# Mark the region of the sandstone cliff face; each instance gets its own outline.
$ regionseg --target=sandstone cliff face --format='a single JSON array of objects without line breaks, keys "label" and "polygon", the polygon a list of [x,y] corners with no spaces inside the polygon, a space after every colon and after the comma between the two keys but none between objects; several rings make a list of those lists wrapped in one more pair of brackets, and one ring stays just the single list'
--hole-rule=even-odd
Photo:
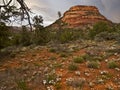
[{"label": "sandstone cliff face", "polygon": [[[104,16],[100,14],[99,10],[94,6],[86,6],[78,5],[76,6],[71,7],[68,11],[66,11],[61,19],[63,23],[64,23],[66,24],[62,26],[68,28],[78,28],[86,26],[90,26],[100,21],[107,22],[111,22],[107,20]],[[56,21],[53,25],[53,26],[57,26],[57,22]]]}]

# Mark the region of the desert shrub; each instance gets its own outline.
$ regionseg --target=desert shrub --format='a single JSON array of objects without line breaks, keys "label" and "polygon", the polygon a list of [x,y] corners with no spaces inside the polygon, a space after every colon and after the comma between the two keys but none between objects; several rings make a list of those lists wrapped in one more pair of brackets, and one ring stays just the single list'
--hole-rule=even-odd
[{"label": "desert shrub", "polygon": [[8,28],[5,23],[1,22],[0,23],[0,49],[1,49],[10,45],[10,33],[8,29]]},{"label": "desert shrub", "polygon": [[78,66],[76,64],[72,63],[70,64],[69,64],[68,68],[70,71],[74,71],[78,69]]},{"label": "desert shrub", "polygon": [[118,67],[118,64],[114,61],[109,61],[108,64],[108,68],[113,69]]},{"label": "desert shrub", "polygon": [[90,55],[86,54],[85,54],[81,57],[86,61],[88,60],[92,57]]},{"label": "desert shrub", "polygon": [[87,64],[88,67],[91,68],[97,69],[101,66],[100,65],[98,61],[89,61]]},{"label": "desert shrub", "polygon": [[74,61],[76,63],[83,63],[85,61],[83,57],[82,56],[80,57],[74,58],[73,62]]},{"label": "desert shrub", "polygon": [[99,77],[104,80],[110,79],[114,76],[110,73],[105,73]]},{"label": "desert shrub", "polygon": [[51,49],[50,47],[49,52],[55,53],[56,51],[56,49],[52,48]]},{"label": "desert shrub", "polygon": [[20,43],[21,35],[19,34],[13,34],[13,37],[11,43],[12,41],[12,45],[16,45],[16,46],[20,45],[21,41]]},{"label": "desert shrub", "polygon": [[102,56],[95,56],[91,58],[91,61],[103,61],[104,59],[104,57]]},{"label": "desert shrub", "polygon": [[61,68],[62,66],[63,65],[59,63],[55,63],[54,65],[53,63],[53,68]]},{"label": "desert shrub", "polygon": [[95,39],[93,38],[98,34],[102,32],[110,30],[109,29],[109,27],[107,23],[103,22],[99,22],[97,23],[92,27],[94,28],[89,31],[89,35],[91,39]]},{"label": "desert shrub", "polygon": [[105,51],[112,54],[115,53],[120,53],[120,49],[118,48],[114,49],[112,49]]},{"label": "desert shrub", "polygon": [[44,44],[50,41],[50,35],[49,31],[48,31],[43,28],[41,29],[37,29],[35,30],[34,39],[34,43],[38,45],[40,44]]},{"label": "desert shrub", "polygon": [[33,25],[35,29],[34,38],[35,39],[33,39],[35,44],[39,45],[40,44],[44,44],[48,42],[50,38],[49,35],[49,31],[44,28],[42,24],[43,24],[43,20],[42,16],[38,15],[40,16],[34,16],[33,21],[34,24]]},{"label": "desert shrub", "polygon": [[53,82],[56,82],[56,76],[57,78],[56,74],[52,73],[50,73],[45,76],[46,84],[50,85],[55,83]]},{"label": "desert shrub", "polygon": [[[88,33],[86,33],[86,31],[84,31],[80,29],[70,29],[71,28],[61,29],[61,30],[55,29],[53,32],[51,29],[49,31],[51,31],[50,35],[51,41],[57,41],[57,43],[67,43],[71,41],[75,41],[75,40],[82,40],[82,39],[85,39],[88,38],[87,34],[88,35]],[[88,31],[87,32],[88,32]]]},{"label": "desert shrub", "polygon": [[83,78],[69,78],[68,80],[67,78],[66,84],[69,86],[73,86],[71,87],[78,88],[79,90],[83,90],[82,89],[85,83],[85,79]]},{"label": "desert shrub", "polygon": [[25,81],[21,80],[23,81],[17,81],[18,88],[22,90],[29,90]]},{"label": "desert shrub", "polygon": [[103,57],[101,56],[95,56],[97,55],[94,56],[87,54],[86,54],[81,57],[85,60],[83,61],[102,61],[103,59]]},{"label": "desert shrub", "polygon": [[86,31],[85,31],[81,29],[73,29],[71,30],[73,33],[73,37],[72,35],[73,39],[74,40],[85,39],[86,37]]},{"label": "desert shrub", "polygon": [[102,32],[98,34],[95,36],[95,40],[97,41],[110,40],[119,40],[120,38],[120,37],[119,33],[114,32],[110,33],[106,31],[104,32]]},{"label": "desert shrub", "polygon": [[65,43],[72,40],[73,33],[68,31],[69,30],[62,30],[61,34],[59,35],[58,39],[61,43]]},{"label": "desert shrub", "polygon": [[[27,46],[31,44],[31,34],[24,25],[23,27],[22,25],[22,32],[20,34],[20,44],[24,45],[22,46]],[[17,38],[17,37],[16,36],[16,38]]]},{"label": "desert shrub", "polygon": [[82,30],[78,30],[72,29],[66,28],[68,29],[63,29],[60,31],[59,32],[57,31],[55,35],[57,37],[55,37],[57,40],[58,41],[61,43],[66,43],[70,41],[79,39],[83,37],[84,36],[82,32]]},{"label": "desert shrub", "polygon": [[48,59],[52,60],[56,60],[57,58],[54,56],[52,56]]},{"label": "desert shrub", "polygon": [[55,86],[56,90],[60,90],[62,87],[63,86],[59,83],[57,83],[53,86]]},{"label": "desert shrub", "polygon": [[68,54],[66,53],[62,53],[61,52],[60,57],[65,57],[63,58],[68,57]]},{"label": "desert shrub", "polygon": [[1,50],[0,53],[0,61],[7,56],[9,56],[11,53],[11,51],[5,50]]}]

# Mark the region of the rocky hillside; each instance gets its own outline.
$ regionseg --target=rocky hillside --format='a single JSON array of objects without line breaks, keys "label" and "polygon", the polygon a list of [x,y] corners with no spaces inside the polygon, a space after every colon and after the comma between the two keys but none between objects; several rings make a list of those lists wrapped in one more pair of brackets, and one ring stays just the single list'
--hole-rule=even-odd
[{"label": "rocky hillside", "polygon": [[[71,7],[68,11],[65,12],[63,16],[60,20],[62,20],[63,24],[64,22],[63,26],[67,28],[81,28],[85,26],[90,26],[96,23],[97,22],[101,21],[106,22],[110,22],[110,21],[106,19],[103,15],[101,15],[98,9],[99,8],[97,8],[94,6],[86,6],[79,5]],[[58,22],[59,20],[56,21],[56,22],[51,25],[51,26],[56,27],[58,26]]]},{"label": "rocky hillside", "polygon": [[[115,42],[110,41],[106,42],[100,42],[88,41],[83,40],[85,41],[76,41],[69,43],[64,44],[60,44],[55,46],[51,44],[44,46],[32,46],[17,48],[13,48],[9,58],[7,57],[1,60],[0,58],[0,90],[120,90],[120,45]],[[9,50],[10,52],[10,47]],[[1,50],[4,51],[6,50]]]}]

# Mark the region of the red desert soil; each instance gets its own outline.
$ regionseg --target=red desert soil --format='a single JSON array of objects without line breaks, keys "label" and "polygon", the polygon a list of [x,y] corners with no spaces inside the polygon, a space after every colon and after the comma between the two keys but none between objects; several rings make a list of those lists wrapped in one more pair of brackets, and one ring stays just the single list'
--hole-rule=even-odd
[{"label": "red desert soil", "polygon": [[[60,64],[63,62],[63,67],[55,68],[56,74],[63,75],[61,76],[61,80],[60,82],[61,88],[58,90],[73,90],[73,88],[72,88],[66,84],[66,79],[71,77],[74,78],[85,78],[87,82],[87,83],[84,84],[83,89],[83,90],[105,90],[106,87],[110,85],[110,86],[114,87],[114,90],[118,90],[120,89],[120,86],[116,84],[113,80],[115,76],[119,76],[117,77],[120,78],[120,76],[117,75],[120,75],[120,72],[117,72],[117,71],[113,69],[109,69],[107,66],[106,62],[104,61],[105,60],[101,61],[100,68],[98,69],[93,69],[89,68],[86,66],[86,62],[79,64],[78,63],[78,68],[80,68],[76,71],[80,71],[80,76],[77,76],[75,73],[75,71],[69,71],[68,69],[68,65],[71,61],[72,63],[73,57],[78,56],[82,56],[86,54],[86,49],[76,50],[78,51],[72,52],[73,53],[69,56],[67,58],[66,56],[64,61],[62,61],[63,59],[64,58],[60,56],[60,53],[55,53],[48,51],[50,50],[45,48],[41,50],[33,50],[24,52],[21,56],[21,54],[17,54],[15,58],[12,58],[8,60],[4,60],[6,61],[1,63],[3,64],[0,66],[0,71],[3,71],[9,69],[7,68],[12,69],[22,67],[24,63],[28,64],[32,64],[35,63],[41,66],[46,66],[44,65],[48,62],[53,63],[51,62],[56,62]],[[95,82],[96,79],[94,79],[98,76],[100,76],[100,71],[107,71],[113,76],[109,79],[105,80],[105,83],[103,84],[97,84],[93,85],[92,89],[91,88],[88,83],[93,82]],[[32,88],[32,90],[37,90],[42,90],[42,86],[41,89],[40,88],[38,84],[38,88],[39,87],[38,89],[36,84],[36,87]],[[117,57],[113,55],[113,56],[108,57],[108,60],[110,60],[114,58],[116,59]],[[86,71],[89,71],[89,76],[87,76],[83,73]],[[57,60],[50,60],[50,58],[54,58]],[[30,88],[32,85],[32,83],[29,83]],[[74,90],[78,90],[80,89],[76,89]],[[57,90],[56,88],[55,90]],[[119,89],[118,88],[119,86]]]}]

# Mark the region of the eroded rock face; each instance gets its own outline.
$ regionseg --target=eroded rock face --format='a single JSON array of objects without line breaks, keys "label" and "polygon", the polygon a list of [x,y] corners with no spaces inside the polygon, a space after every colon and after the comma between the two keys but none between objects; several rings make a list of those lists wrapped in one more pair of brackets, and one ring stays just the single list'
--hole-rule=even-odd
[{"label": "eroded rock face", "polygon": [[[96,23],[97,22],[101,21],[106,22],[110,22],[110,21],[106,19],[103,15],[101,15],[98,9],[94,6],[86,6],[79,5],[71,7],[68,11],[66,11],[61,19],[64,23],[65,25],[62,26],[69,28],[78,28],[86,26],[90,26]],[[56,26],[57,23],[56,22],[52,25]]]}]

